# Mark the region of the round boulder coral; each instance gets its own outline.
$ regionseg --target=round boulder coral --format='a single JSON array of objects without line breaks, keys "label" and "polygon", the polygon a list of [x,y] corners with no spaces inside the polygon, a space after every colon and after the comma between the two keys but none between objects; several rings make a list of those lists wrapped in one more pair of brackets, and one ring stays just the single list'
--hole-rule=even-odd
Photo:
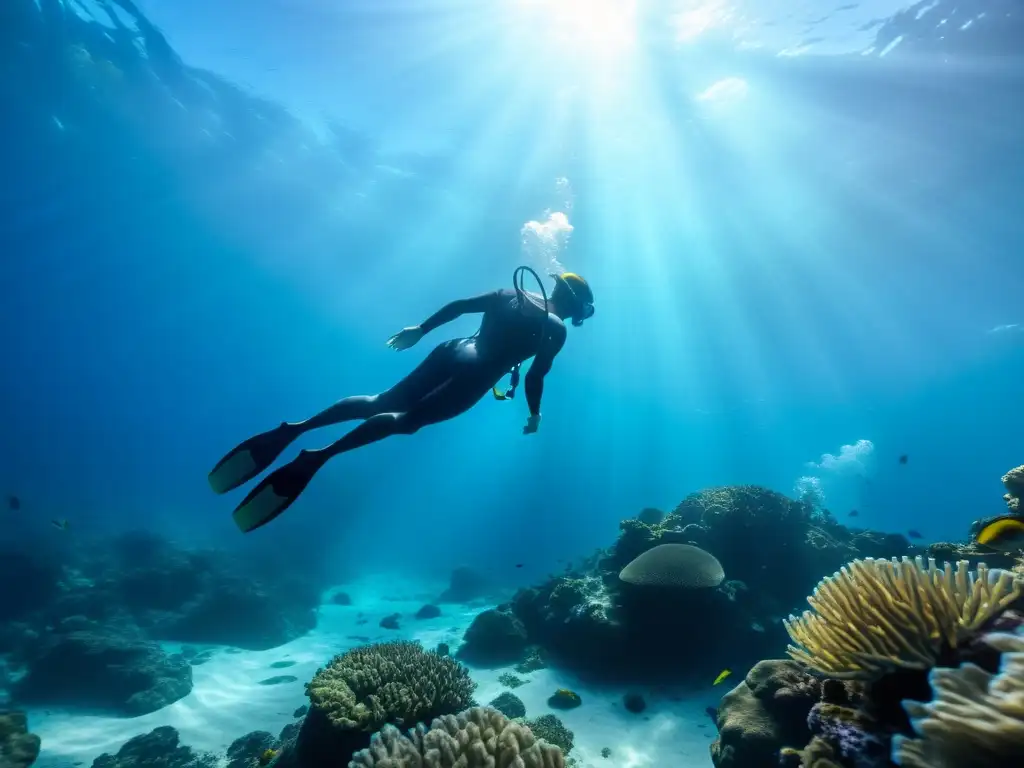
[{"label": "round boulder coral", "polygon": [[619,578],[626,583],[642,586],[673,587],[686,589],[713,588],[721,584],[725,577],[724,571],[718,560],[711,554],[697,547],[684,544],[673,543],[659,545],[645,552],[628,564],[619,574]]},{"label": "round boulder coral", "polygon": [[337,764],[339,755],[347,756],[367,746],[371,734],[387,724],[411,725],[461,711],[473,704],[472,696],[475,684],[464,667],[449,657],[426,651],[417,642],[395,641],[364,646],[335,657],[327,667],[320,669],[306,688],[311,705],[295,744],[300,762],[305,766],[332,766]]}]

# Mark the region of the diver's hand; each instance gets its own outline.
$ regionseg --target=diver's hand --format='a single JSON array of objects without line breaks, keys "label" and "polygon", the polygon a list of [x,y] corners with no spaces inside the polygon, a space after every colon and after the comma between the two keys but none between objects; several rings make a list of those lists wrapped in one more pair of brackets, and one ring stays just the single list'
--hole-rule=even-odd
[{"label": "diver's hand", "polygon": [[528,418],[527,422],[523,430],[523,434],[532,434],[538,431],[541,418],[541,414],[531,414]]},{"label": "diver's hand", "polygon": [[419,325],[405,328],[398,333],[394,335],[387,341],[387,345],[394,350],[399,351],[407,349],[413,346],[423,337],[424,333],[423,329]]}]

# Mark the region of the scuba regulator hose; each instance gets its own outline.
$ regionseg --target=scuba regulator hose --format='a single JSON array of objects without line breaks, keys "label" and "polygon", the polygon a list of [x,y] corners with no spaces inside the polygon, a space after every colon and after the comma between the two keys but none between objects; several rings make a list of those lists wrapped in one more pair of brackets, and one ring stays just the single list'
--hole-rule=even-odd
[{"label": "scuba regulator hose", "polygon": [[[541,335],[539,347],[546,341],[548,305],[548,297],[543,282],[534,269],[523,264],[515,269],[513,275],[513,286],[516,292],[521,311],[525,311],[527,299],[524,284],[524,273],[528,272],[533,275],[538,284],[543,300],[543,314],[541,320]],[[520,381],[520,370],[521,364],[517,364],[510,372],[510,386],[505,392],[501,392],[496,386],[492,388],[492,394],[496,400],[508,400],[514,398],[516,389]]]}]

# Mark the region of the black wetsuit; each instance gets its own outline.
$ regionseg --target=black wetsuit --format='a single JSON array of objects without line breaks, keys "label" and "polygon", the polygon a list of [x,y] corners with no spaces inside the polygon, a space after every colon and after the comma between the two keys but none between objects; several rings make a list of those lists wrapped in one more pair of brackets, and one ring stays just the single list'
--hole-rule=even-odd
[{"label": "black wetsuit", "polygon": [[353,419],[364,419],[364,423],[324,450],[331,455],[348,451],[395,434],[412,434],[422,427],[450,419],[468,410],[490,391],[512,368],[531,357],[535,358],[525,378],[526,399],[531,414],[539,414],[544,378],[566,339],[566,328],[558,317],[541,309],[543,300],[528,293],[523,307],[516,290],[504,289],[474,297],[451,302],[420,324],[425,333],[464,314],[483,313],[481,326],[474,336],[441,342],[409,375],[380,395],[347,397],[301,425],[303,431]]}]

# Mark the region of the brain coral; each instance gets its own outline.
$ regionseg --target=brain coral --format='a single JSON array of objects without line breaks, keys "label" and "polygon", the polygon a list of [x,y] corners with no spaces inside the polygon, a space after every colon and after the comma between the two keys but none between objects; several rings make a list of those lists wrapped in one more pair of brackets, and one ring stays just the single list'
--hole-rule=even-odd
[{"label": "brain coral", "polygon": [[456,716],[450,715],[435,719],[428,730],[421,724],[404,735],[394,726],[387,726],[372,737],[370,747],[355,754],[348,768],[564,768],[564,758],[561,749],[536,738],[528,727],[510,720],[495,709],[480,707],[467,710]]},{"label": "brain coral", "polygon": [[724,570],[718,560],[711,554],[695,546],[675,543],[658,545],[640,555],[622,569],[619,576],[622,581],[636,585],[687,588],[702,588],[717,587],[725,578]]},{"label": "brain coral", "polygon": [[396,641],[359,647],[336,657],[324,668],[320,669],[306,687],[312,706],[324,714],[337,728],[375,731],[387,723],[411,724],[441,715],[460,711],[471,705],[475,684],[464,667],[449,657],[425,650],[416,642]]}]

